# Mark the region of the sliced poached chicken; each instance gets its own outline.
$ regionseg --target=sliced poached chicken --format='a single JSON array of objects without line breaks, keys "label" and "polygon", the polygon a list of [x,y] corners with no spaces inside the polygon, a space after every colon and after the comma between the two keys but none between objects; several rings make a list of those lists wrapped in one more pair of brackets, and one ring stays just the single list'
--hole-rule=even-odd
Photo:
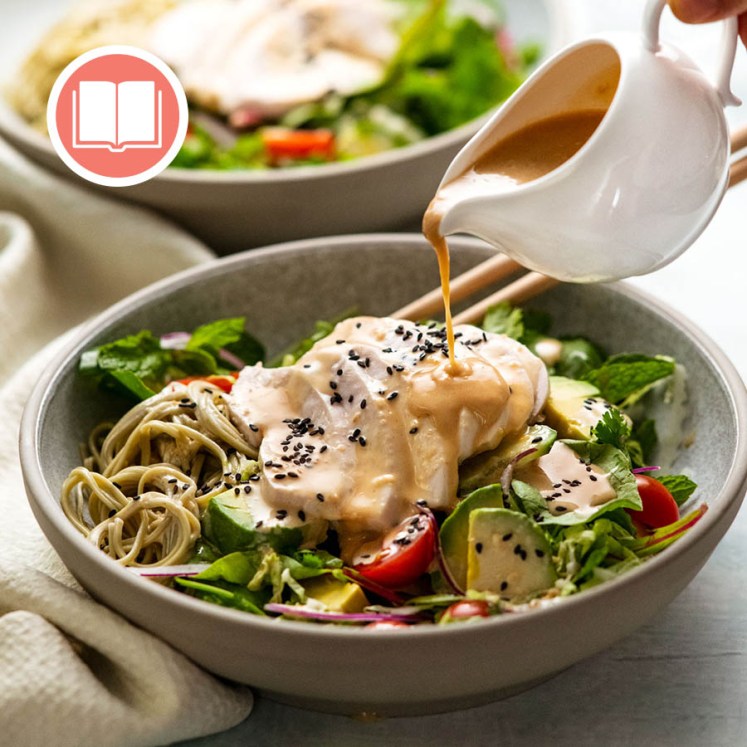
[{"label": "sliced poached chicken", "polygon": [[255,486],[254,499],[294,524],[323,519],[332,522],[339,536],[343,557],[348,562],[362,545],[379,540],[386,532],[417,511],[418,502],[435,510],[450,511],[457,502],[458,465],[467,457],[496,447],[505,435],[522,430],[543,403],[537,401],[547,390],[545,365],[524,346],[510,338],[466,325],[455,327],[457,372],[450,372],[444,331],[435,325],[427,326],[385,318],[359,317],[345,320],[290,367],[268,369],[259,364],[243,369],[229,398],[233,420],[258,450],[262,476]]}]

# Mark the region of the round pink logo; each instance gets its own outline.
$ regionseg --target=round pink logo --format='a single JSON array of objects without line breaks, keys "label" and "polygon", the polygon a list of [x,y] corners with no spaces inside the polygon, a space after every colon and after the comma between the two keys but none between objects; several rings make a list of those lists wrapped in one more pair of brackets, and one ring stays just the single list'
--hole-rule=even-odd
[{"label": "round pink logo", "polygon": [[164,62],[150,53],[136,47],[113,45],[98,48],[81,55],[64,69],[53,86],[47,109],[48,128],[53,147],[68,167],[81,177],[104,186],[129,186],[143,182],[155,176],[168,166],[177,154],[185,138],[188,122],[188,108],[185,93],[175,74]]}]

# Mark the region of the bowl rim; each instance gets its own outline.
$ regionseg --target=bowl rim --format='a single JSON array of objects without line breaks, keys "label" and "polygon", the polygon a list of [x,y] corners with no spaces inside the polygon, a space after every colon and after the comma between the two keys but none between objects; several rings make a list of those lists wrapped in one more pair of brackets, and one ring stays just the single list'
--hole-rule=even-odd
[{"label": "bowl rim", "polygon": [[[282,243],[221,258],[185,270],[156,282],[123,299],[79,327],[69,335],[42,372],[25,406],[21,422],[19,442],[21,463],[28,499],[35,513],[40,512],[78,553],[131,589],[137,597],[153,595],[156,601],[172,604],[186,612],[220,624],[240,625],[294,637],[303,636],[310,643],[325,640],[330,636],[352,640],[403,640],[402,636],[386,636],[386,632],[352,626],[318,625],[307,622],[258,616],[208,603],[157,584],[151,584],[128,569],[115,563],[85,539],[64,516],[58,499],[47,484],[38,454],[42,422],[64,370],[91,339],[128,312],[144,305],[168,292],[173,293],[208,276],[219,274],[245,263],[295,252],[312,252],[322,248],[378,243],[384,245],[409,244],[411,249],[428,247],[423,237],[413,233],[373,233],[314,238]],[[723,351],[701,329],[682,314],[648,293],[623,282],[604,284],[609,290],[650,308],[680,329],[721,379],[729,398],[736,428],[736,447],[725,482],[718,494],[711,496],[708,509],[698,523],[680,540],[640,565],[595,587],[523,614],[494,616],[475,626],[413,626],[405,636],[445,636],[456,638],[475,630],[502,629],[519,625],[529,616],[534,620],[550,623],[554,616],[582,605],[591,605],[600,594],[634,585],[686,553],[732,509],[736,512],[747,490],[747,389],[739,373]],[[449,242],[456,251],[463,247],[486,248],[486,244],[476,239],[457,237]]]}]

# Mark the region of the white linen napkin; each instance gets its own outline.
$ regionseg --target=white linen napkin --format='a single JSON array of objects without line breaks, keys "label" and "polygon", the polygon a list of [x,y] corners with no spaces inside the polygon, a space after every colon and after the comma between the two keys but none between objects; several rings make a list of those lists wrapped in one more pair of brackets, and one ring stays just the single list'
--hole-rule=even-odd
[{"label": "white linen napkin", "polygon": [[153,214],[71,185],[35,166],[0,140],[0,697],[0,743],[11,745],[64,747],[68,745],[156,745],[220,731],[238,723],[252,710],[251,691],[224,683],[203,671],[177,651],[91,599],[76,583],[40,531],[27,502],[22,481],[17,444],[21,410],[39,374],[62,341],[56,338],[95,312],[156,279],[210,258],[210,251],[193,238]]}]

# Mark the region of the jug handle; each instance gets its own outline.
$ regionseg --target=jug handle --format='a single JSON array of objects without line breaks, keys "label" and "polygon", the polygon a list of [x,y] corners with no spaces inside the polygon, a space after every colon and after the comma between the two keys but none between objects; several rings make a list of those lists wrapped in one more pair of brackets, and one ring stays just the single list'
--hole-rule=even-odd
[{"label": "jug handle", "polygon": [[[731,92],[731,78],[738,42],[738,22],[736,16],[723,20],[724,27],[722,39],[723,50],[717,71],[716,82],[716,90],[723,106],[738,106],[743,102]],[[664,9],[667,4],[666,0],[649,0],[644,11],[643,28],[644,47],[654,54],[660,50],[659,33],[660,20]]]}]

